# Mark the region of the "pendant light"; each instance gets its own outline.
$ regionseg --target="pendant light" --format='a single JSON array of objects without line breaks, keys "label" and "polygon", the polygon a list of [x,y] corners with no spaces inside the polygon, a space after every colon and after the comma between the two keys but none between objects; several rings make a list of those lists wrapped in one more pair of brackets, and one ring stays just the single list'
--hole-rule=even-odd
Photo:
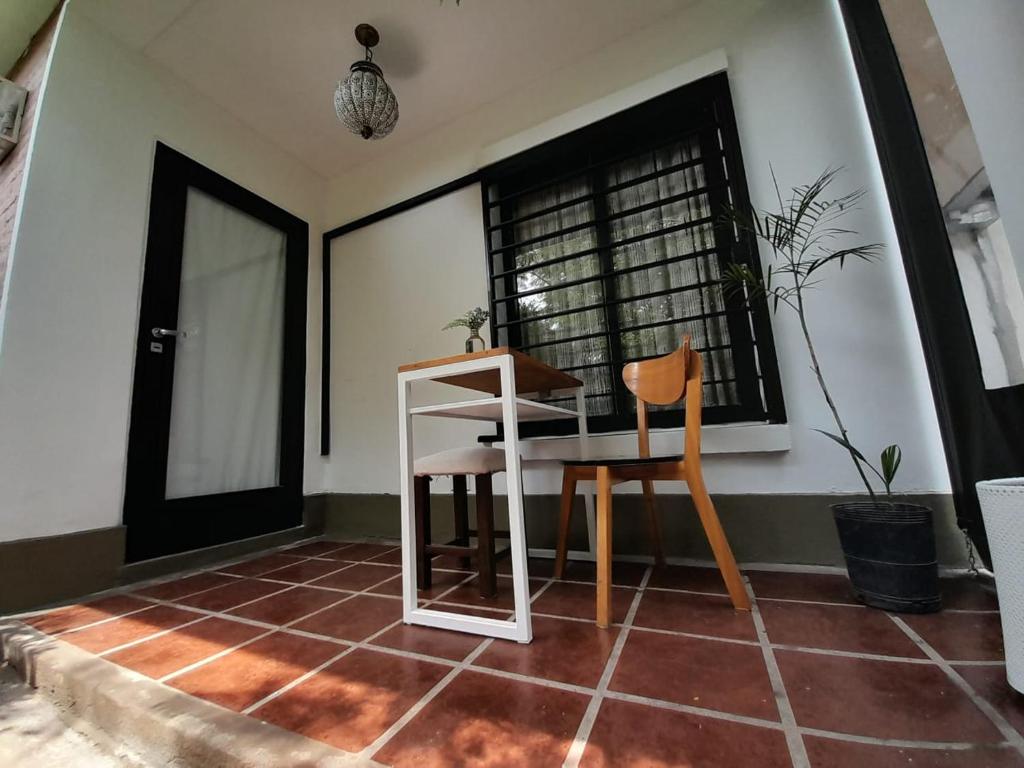
[{"label": "pendant light", "polygon": [[381,68],[372,61],[372,48],[378,44],[380,39],[378,31],[370,24],[359,24],[355,29],[355,37],[365,51],[365,58],[352,64],[348,76],[338,83],[334,98],[335,107],[338,118],[350,131],[367,139],[380,139],[390,134],[394,128],[399,116],[397,100],[394,93],[384,79]]}]

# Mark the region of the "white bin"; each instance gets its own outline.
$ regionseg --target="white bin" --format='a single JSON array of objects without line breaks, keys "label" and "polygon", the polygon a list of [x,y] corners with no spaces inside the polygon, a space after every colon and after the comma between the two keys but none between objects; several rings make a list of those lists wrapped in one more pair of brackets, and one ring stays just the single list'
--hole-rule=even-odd
[{"label": "white bin", "polygon": [[1006,671],[1009,684],[1019,692],[1024,692],[1024,477],[979,482],[976,486],[990,548],[999,602],[1006,659]]}]

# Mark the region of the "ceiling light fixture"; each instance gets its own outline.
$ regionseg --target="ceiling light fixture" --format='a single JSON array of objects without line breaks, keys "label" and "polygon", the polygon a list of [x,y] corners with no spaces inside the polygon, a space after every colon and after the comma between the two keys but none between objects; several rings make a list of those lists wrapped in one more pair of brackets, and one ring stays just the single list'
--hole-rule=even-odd
[{"label": "ceiling light fixture", "polygon": [[350,131],[367,139],[380,139],[390,134],[394,128],[399,116],[397,100],[394,93],[385,81],[380,67],[372,62],[372,48],[378,44],[380,39],[378,31],[370,24],[359,24],[355,29],[355,37],[365,50],[365,59],[352,63],[349,75],[338,83],[334,98],[336,112],[339,119]]}]

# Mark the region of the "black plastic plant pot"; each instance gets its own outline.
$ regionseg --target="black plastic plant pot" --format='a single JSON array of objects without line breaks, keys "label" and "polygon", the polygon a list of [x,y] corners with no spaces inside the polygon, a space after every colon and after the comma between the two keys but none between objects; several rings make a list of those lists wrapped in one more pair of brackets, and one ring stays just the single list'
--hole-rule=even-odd
[{"label": "black plastic plant pot", "polygon": [[928,613],[940,610],[942,605],[938,582],[938,569],[932,512],[929,508],[916,504],[877,502],[858,502],[831,505],[854,593],[866,605],[893,612]]}]

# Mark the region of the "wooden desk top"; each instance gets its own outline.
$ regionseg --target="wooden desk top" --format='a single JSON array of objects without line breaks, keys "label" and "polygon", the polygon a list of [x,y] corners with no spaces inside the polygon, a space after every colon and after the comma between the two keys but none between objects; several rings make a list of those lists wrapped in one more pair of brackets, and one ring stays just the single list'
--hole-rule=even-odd
[{"label": "wooden desk top", "polygon": [[[406,364],[399,367],[398,372],[402,373],[503,355],[512,355],[514,362],[517,394],[531,393],[580,387],[583,382],[526,354],[507,347],[499,347],[479,352],[452,356]],[[434,379],[440,382],[498,396],[501,390],[499,369],[495,368]]]}]

